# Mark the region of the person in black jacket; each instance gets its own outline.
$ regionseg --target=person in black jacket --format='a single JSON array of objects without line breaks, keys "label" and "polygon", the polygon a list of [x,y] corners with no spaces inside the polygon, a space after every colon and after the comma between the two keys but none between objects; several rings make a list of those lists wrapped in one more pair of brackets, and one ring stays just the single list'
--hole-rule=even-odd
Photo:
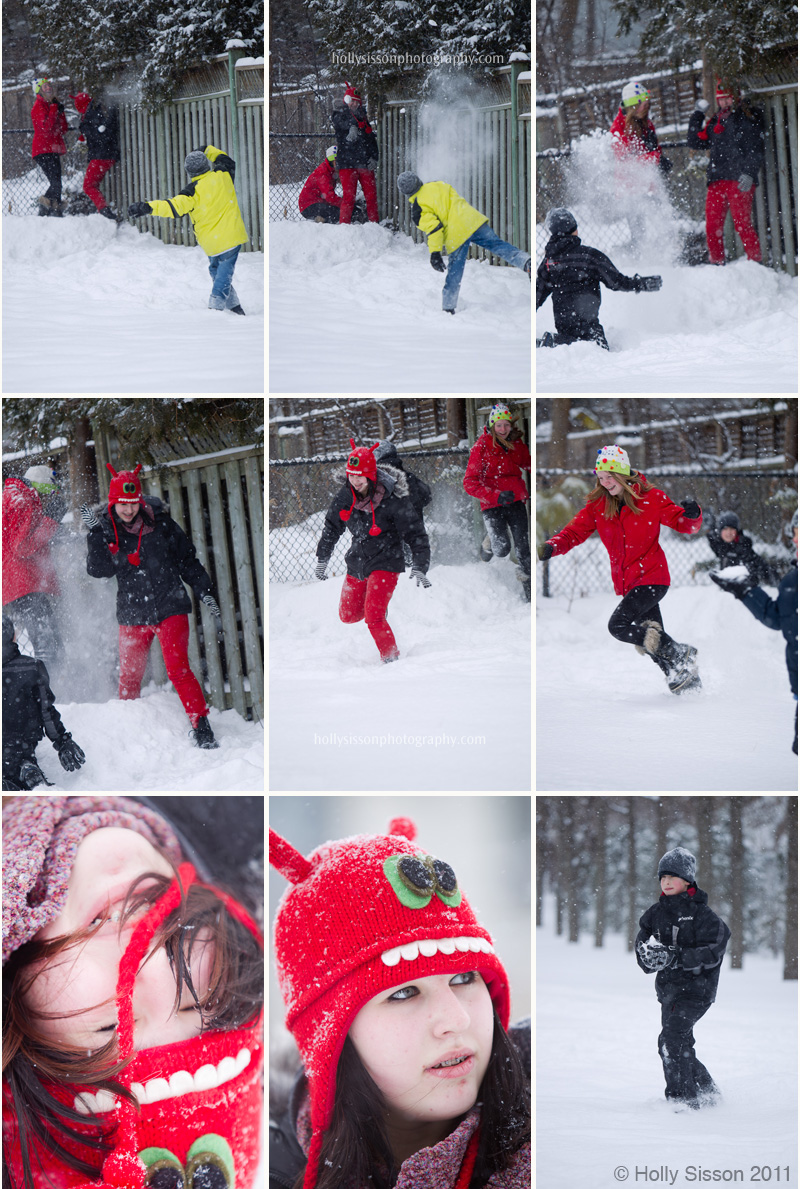
[{"label": "person in black jacket", "polygon": [[66,730],[55,706],[55,697],[50,687],[47,669],[41,660],[20,654],[13,622],[5,613],[2,618],[3,639],[2,768],[2,786],[4,791],[30,790],[42,784],[49,784],[36,761],[36,746],[46,734],[56,750],[63,768],[67,771],[77,771],[85,761],[85,755]]},{"label": "person in black jacket", "polygon": [[412,557],[411,578],[416,578],[417,586],[431,587],[426,575],[430,562],[430,547],[421,515],[411,500],[408,479],[403,471],[385,464],[378,469],[375,459],[376,444],[371,448],[357,448],[351,438],[351,452],[347,461],[343,484],[327,512],[322,535],[317,547],[316,578],[326,580],[325,570],[336,543],[347,526],[352,534],[353,542],[345,557],[347,571],[339,607],[340,619],[347,624],[365,620],[384,663],[398,660],[399,653],[394,635],[386,619],[386,612],[400,574],[405,571],[403,543],[408,544]]},{"label": "person in black jacket", "polygon": [[551,236],[545,248],[545,257],[537,271],[536,309],[552,294],[556,334],[547,333],[537,341],[537,346],[548,347],[580,341],[593,341],[605,349],[609,349],[604,330],[598,318],[601,300],[600,283],[613,290],[640,292],[660,290],[662,282],[660,276],[641,277],[637,274],[632,278],[620,274],[608,257],[598,250],[581,243],[574,215],[564,207],[549,211],[546,224]]},{"label": "person in black jacket", "polygon": [[119,699],[138,699],[152,639],[158,635],[167,672],[191,721],[193,738],[198,747],[209,749],[218,747],[208,720],[209,709],[201,686],[189,666],[188,653],[190,600],[183,585],[185,581],[219,621],[221,612],[212,594],[211,580],[196,556],[195,549],[181,528],[167,515],[159,498],[143,497],[138,476],[141,464],[132,471],[118,473],[107,463],[113,477],[109,488],[108,511],[99,517],[85,504],[80,513],[88,531],[87,571],[92,577],[117,579],[117,617],[119,624],[120,676]]},{"label": "person in black jacket", "polygon": [[83,189],[101,215],[121,223],[122,217],[114,212],[98,188],[99,183],[110,169],[120,160],[118,110],[115,106],[107,111],[85,91],[77,95],[72,96],[76,109],[82,117],[79,126],[80,140],[85,138],[87,146],[88,164],[83,184]]},{"label": "person in black jacket", "polygon": [[781,579],[773,567],[755,552],[751,538],[742,532],[739,518],[735,513],[727,511],[721,513],[709,525],[707,536],[708,543],[719,560],[719,568],[723,569],[733,566],[746,565],[753,582],[776,586]]},{"label": "person in black jacket", "polygon": [[761,249],[758,235],[752,224],[752,208],[755,190],[765,157],[763,116],[759,109],[753,109],[736,98],[731,90],[718,84],[716,92],[717,111],[703,125],[709,102],[699,99],[689,120],[687,142],[690,149],[710,151],[710,161],[707,172],[706,230],[709,258],[712,264],[725,264],[723,230],[728,208],[749,260],[761,261]]},{"label": "person in black jacket", "polygon": [[351,222],[357,187],[360,181],[365,200],[368,220],[372,222],[379,222],[375,173],[379,160],[377,141],[362,100],[352,85],[348,84],[343,100],[338,100],[333,104],[332,120],[337,139],[337,162],[343,194],[339,210],[339,224],[347,224]]},{"label": "person in black jacket", "polygon": [[636,960],[645,974],[657,971],[655,983],[657,997],[662,1008],[662,1030],[658,1039],[658,1050],[663,1064],[666,1099],[693,1109],[714,1104],[720,1094],[709,1072],[695,1055],[693,1027],[715,1001],[722,959],[730,936],[730,929],[708,906],[708,896],[695,884],[696,858],[684,848],[678,847],[663,855],[657,867],[662,896],[642,915],[635,945]]}]

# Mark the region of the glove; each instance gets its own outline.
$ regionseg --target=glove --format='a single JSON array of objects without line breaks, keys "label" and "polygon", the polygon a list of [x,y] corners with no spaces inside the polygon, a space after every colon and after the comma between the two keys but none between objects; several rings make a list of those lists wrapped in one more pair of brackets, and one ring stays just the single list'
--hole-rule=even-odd
[{"label": "glove", "polygon": [[680,502],[680,505],[684,510],[686,517],[690,519],[697,519],[701,514],[701,510],[698,504],[692,498],[686,498]]},{"label": "glove", "polygon": [[81,518],[88,531],[101,524],[95,512],[88,504],[84,503],[80,509]]},{"label": "glove", "polygon": [[151,206],[149,202],[140,202],[136,203],[130,204],[128,208],[128,216],[134,218],[152,214]]},{"label": "glove", "polygon": [[650,291],[658,291],[662,286],[662,278],[658,275],[642,277],[635,273],[634,279],[637,283],[637,292]]},{"label": "glove", "polygon": [[497,502],[499,506],[504,506],[513,503],[515,500],[515,495],[513,491],[504,490],[498,495]]},{"label": "glove", "polygon": [[85,762],[85,754],[73,740],[68,731],[55,745],[62,767],[67,771],[77,771]]},{"label": "glove", "polygon": [[666,176],[673,168],[672,162],[662,154],[659,160],[659,167]]},{"label": "glove", "polygon": [[442,273],[447,270],[440,252],[433,252],[430,256],[430,262],[432,267],[437,271]]},{"label": "glove", "polygon": [[221,614],[220,609],[215,599],[209,594],[205,594],[201,596],[201,602],[205,604],[216,618],[221,620]]},{"label": "glove", "polygon": [[709,108],[709,102],[701,98],[696,101],[694,110],[703,113],[707,112]]},{"label": "glove", "polygon": [[347,142],[352,143],[357,139],[359,131],[357,124],[353,124],[350,128],[347,134],[346,138]]},{"label": "glove", "polygon": [[732,579],[726,578],[714,573],[710,573],[709,577],[715,584],[728,593],[733,594],[736,598],[741,600],[748,591],[757,584],[750,574],[740,579]]},{"label": "glove", "polygon": [[59,112],[63,113],[65,110],[64,104],[59,100],[55,99],[54,101]]},{"label": "glove", "polygon": [[325,573],[327,561],[319,561],[315,568],[315,575],[318,580],[327,580],[327,576]]},{"label": "glove", "polygon": [[737,183],[739,191],[742,193],[748,193],[753,186],[754,182],[753,178],[749,175],[743,173],[739,178]]},{"label": "glove", "polygon": [[373,172],[377,171],[378,163],[378,159],[372,159],[367,162],[367,169]]},{"label": "glove", "polygon": [[637,951],[644,966],[651,971],[663,970],[675,965],[677,961],[677,947],[667,947],[655,938],[650,938],[637,944]]},{"label": "glove", "polygon": [[549,560],[554,554],[554,550],[552,544],[548,541],[537,547],[537,555],[540,560]]},{"label": "glove", "polygon": [[411,571],[409,578],[416,578],[417,586],[418,588],[421,584],[424,588],[428,588],[432,587],[430,582],[422,571],[415,567]]}]

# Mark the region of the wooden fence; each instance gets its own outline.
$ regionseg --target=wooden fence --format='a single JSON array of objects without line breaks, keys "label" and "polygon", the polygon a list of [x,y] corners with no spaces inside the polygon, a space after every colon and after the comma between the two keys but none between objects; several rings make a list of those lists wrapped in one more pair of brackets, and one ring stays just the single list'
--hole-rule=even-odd
[{"label": "wooden fence", "polygon": [[[193,598],[195,609],[189,616],[190,631],[189,656],[191,667],[201,680],[209,703],[219,710],[234,708],[244,717],[264,721],[263,609],[264,605],[264,448],[247,446],[212,455],[185,458],[167,464],[167,480],[162,484],[156,471],[145,469],[141,475],[143,493],[164,500],[170,514],[194,544],[200,561],[214,582],[222,617],[224,643],[218,642],[215,617]],[[106,462],[120,469],[120,459],[110,457],[107,442],[98,434],[95,445],[102,500],[107,498],[110,477]],[[160,685],[168,681],[160,650],[153,648],[150,654],[151,676]]]}]

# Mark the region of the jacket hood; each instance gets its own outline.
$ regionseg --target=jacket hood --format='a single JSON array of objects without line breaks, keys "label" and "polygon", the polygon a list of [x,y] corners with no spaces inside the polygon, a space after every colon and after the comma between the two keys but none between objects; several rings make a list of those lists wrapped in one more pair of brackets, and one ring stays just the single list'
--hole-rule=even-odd
[{"label": "jacket hood", "polygon": [[682,907],[686,907],[687,901],[696,906],[706,905],[708,902],[708,896],[706,892],[701,889],[695,884],[685,891],[672,896],[666,896],[663,892],[659,898],[659,903],[665,907],[669,907],[674,903],[676,911]]},{"label": "jacket hood", "polygon": [[578,245],[582,243],[581,238],[578,234],[569,233],[551,236],[545,248],[545,255],[552,254],[558,250],[562,250],[569,245]]},{"label": "jacket hood", "polygon": [[[379,463],[377,467],[377,479],[385,488],[387,497],[394,494],[401,498],[407,498],[409,494],[407,475],[403,470],[385,463]],[[333,477],[349,487],[348,477],[344,468],[333,471]]]}]

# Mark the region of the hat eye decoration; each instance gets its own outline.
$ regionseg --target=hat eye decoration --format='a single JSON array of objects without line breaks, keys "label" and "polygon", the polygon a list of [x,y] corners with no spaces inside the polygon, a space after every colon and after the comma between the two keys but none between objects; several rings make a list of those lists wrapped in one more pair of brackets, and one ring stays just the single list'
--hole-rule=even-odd
[{"label": "hat eye decoration", "polygon": [[233,1155],[228,1142],[221,1136],[211,1133],[199,1137],[189,1148],[185,1167],[173,1153],[163,1148],[147,1148],[137,1154],[146,1167],[145,1184],[149,1189],[235,1189],[236,1182]]},{"label": "hat eye decoration", "polygon": [[360,458],[356,455],[352,455],[348,460],[348,467],[353,468],[360,468]]},{"label": "hat eye decoration", "polygon": [[384,873],[400,901],[405,907],[416,909],[427,907],[434,894],[448,907],[457,907],[461,902],[461,894],[454,871],[449,865],[428,855],[395,855],[387,859],[383,866]]},{"label": "hat eye decoration", "polygon": [[122,489],[125,494],[134,494],[136,490],[136,485],[131,482],[123,482]]}]

